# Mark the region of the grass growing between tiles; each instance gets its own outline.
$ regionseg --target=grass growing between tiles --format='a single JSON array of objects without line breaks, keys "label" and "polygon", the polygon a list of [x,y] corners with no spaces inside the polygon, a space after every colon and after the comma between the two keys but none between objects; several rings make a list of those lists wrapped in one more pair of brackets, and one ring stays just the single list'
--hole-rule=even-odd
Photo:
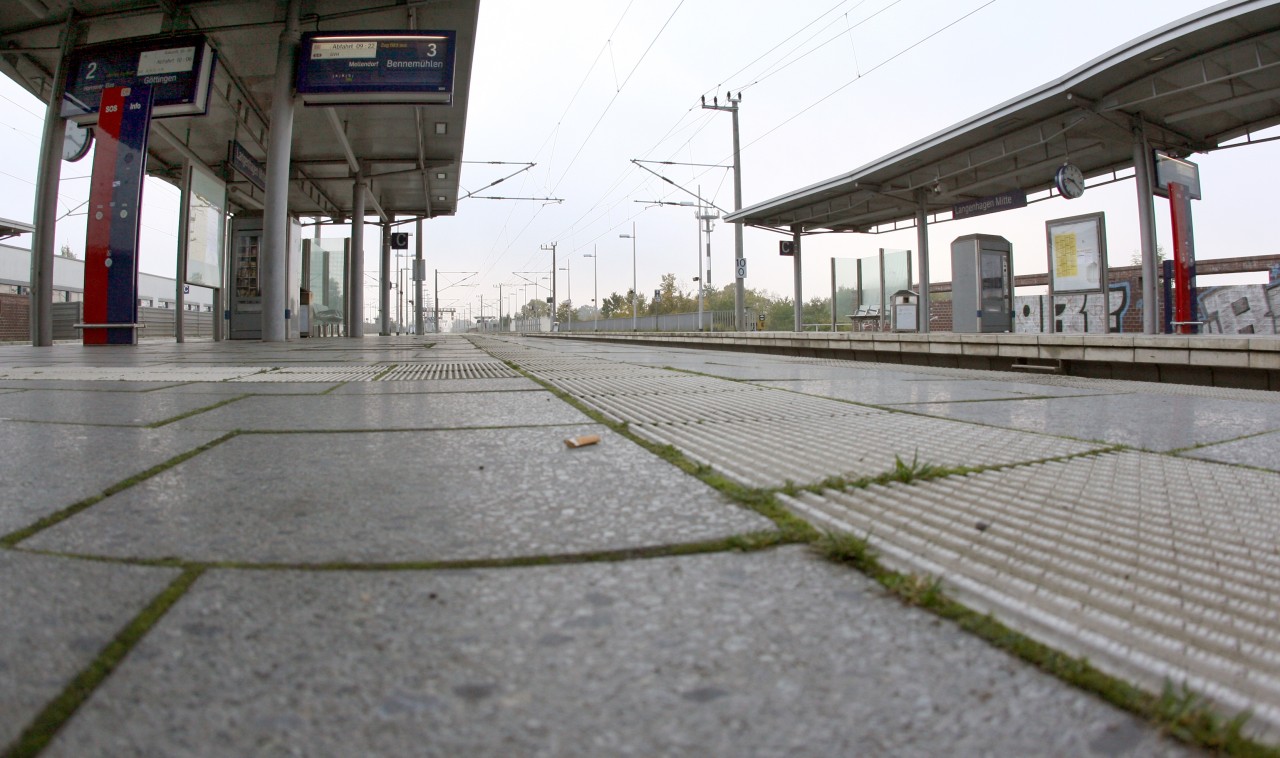
[{"label": "grass growing between tiles", "polygon": [[781,533],[780,543],[809,543],[818,537],[817,531],[804,520],[794,515],[778,502],[774,490],[747,487],[717,473],[710,467],[690,459],[673,446],[658,444],[643,438],[631,431],[627,422],[613,421],[573,396],[528,371],[509,359],[502,359],[508,367],[535,382],[559,399],[568,404],[593,420],[701,481],[737,503],[773,521]]},{"label": "grass growing between tiles", "polygon": [[877,553],[867,541],[849,534],[828,533],[814,543],[815,549],[826,559],[855,568],[874,580],[906,604],[924,609],[952,622],[995,647],[1013,655],[1058,678],[1157,725],[1167,734],[1182,741],[1223,755],[1253,758],[1280,758],[1280,748],[1262,744],[1242,734],[1250,714],[1227,718],[1210,706],[1204,698],[1188,689],[1167,683],[1162,694],[1154,694],[1103,672],[1084,659],[1062,653],[1009,628],[989,615],[979,613],[948,597],[937,578],[892,571],[881,564]]},{"label": "grass growing between tiles", "polygon": [[155,476],[221,444],[238,435],[239,431],[233,431],[205,444],[176,456],[108,487],[98,494],[91,496],[38,520],[29,526],[0,537],[0,547],[11,548],[40,532],[66,520],[109,497]]},{"label": "grass growing between tiles", "polygon": [[28,758],[39,754],[95,690],[135,646],[185,594],[203,572],[199,567],[185,571],[154,599],[117,634],[88,666],[79,673],[32,721],[13,744],[3,752],[4,758]]}]

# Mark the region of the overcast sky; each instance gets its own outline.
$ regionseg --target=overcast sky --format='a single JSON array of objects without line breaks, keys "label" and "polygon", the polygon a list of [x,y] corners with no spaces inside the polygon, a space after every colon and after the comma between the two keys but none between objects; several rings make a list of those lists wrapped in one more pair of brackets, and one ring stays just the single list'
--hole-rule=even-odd
[{"label": "overcast sky", "polygon": [[[692,207],[650,206],[638,201],[685,201],[692,197],[635,166],[630,159],[728,165],[732,160],[730,114],[700,109],[699,98],[740,91],[744,205],[749,205],[845,173],[1069,72],[1135,37],[1208,6],[1196,0],[794,0],[783,4],[762,0],[482,0],[465,147],[467,161],[535,161],[536,167],[481,194],[564,199],[562,203],[465,199],[454,216],[424,224],[428,270],[477,272],[468,284],[442,293],[441,301],[472,305],[496,299],[498,283],[523,283],[514,272],[550,271],[550,253],[539,248],[556,241],[560,268],[570,265],[575,305],[592,300],[593,260],[582,256],[598,249],[600,297],[632,286],[632,240],[618,238],[635,225],[639,289],[651,293],[662,274],[672,272],[688,288],[697,270],[697,230]],[[1213,258],[1276,252],[1263,211],[1276,205],[1268,169],[1280,166],[1280,146],[1275,143],[1198,156],[1205,199],[1194,204],[1198,257]],[[1018,274],[1046,270],[1044,220],[1104,210],[1112,264],[1126,264],[1138,246],[1134,184],[1128,181],[1091,189],[1078,200],[1054,199],[1020,210],[931,227],[931,279],[949,279],[949,241],[979,231],[1012,240]],[[0,152],[0,217],[30,222],[42,105],[0,76],[0,131],[11,148]],[[805,299],[829,293],[829,258],[873,256],[878,248],[915,248],[915,231],[881,235],[825,235],[805,239]],[[172,276],[178,193],[152,180],[144,197],[142,270]],[[748,287],[791,295],[791,262],[777,256],[777,234],[747,229]],[[727,209],[733,208],[732,175],[722,167],[654,166],[663,176]],[[60,209],[69,211],[87,198],[90,160],[64,166]],[[721,286],[732,279],[733,232],[719,223],[713,236],[712,285]],[[510,172],[509,166],[464,166],[463,186],[474,191]],[[58,240],[83,253],[84,216],[70,216],[59,224]],[[1170,248],[1167,205],[1157,200],[1158,237]],[[369,235],[368,274],[377,274],[376,235]],[[560,298],[565,299],[568,278],[560,271]]]}]

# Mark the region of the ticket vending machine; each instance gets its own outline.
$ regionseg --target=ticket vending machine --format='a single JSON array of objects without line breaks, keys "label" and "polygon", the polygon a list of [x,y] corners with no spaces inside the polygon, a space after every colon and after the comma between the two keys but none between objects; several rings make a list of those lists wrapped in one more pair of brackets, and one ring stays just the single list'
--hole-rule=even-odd
[{"label": "ticket vending machine", "polygon": [[[263,251],[263,218],[260,212],[245,211],[232,218],[229,238],[231,259],[229,293],[229,339],[261,339],[263,302],[260,273],[261,256]],[[299,338],[299,320],[298,315],[301,281],[301,231],[299,222],[291,217],[288,229],[288,253],[286,257],[287,315],[287,339]]]},{"label": "ticket vending machine", "polygon": [[1002,237],[991,235],[976,234],[957,238],[951,245],[952,262],[953,331],[960,333],[989,333],[1012,332],[1014,325],[1013,301],[1014,289],[1011,243]]}]

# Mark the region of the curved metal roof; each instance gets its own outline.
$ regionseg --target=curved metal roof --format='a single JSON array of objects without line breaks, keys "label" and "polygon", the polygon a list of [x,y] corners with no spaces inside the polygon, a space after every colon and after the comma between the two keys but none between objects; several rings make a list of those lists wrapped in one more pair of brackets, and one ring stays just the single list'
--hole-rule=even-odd
[{"label": "curved metal roof", "polygon": [[[351,217],[353,161],[358,161],[370,179],[370,212],[428,217],[453,214],[456,210],[479,0],[304,0],[301,31],[420,29],[448,29],[457,31],[453,105],[378,105],[297,107],[293,126],[289,205],[292,214],[347,218]],[[219,55],[208,115],[153,120],[147,173],[176,180],[187,156],[220,172],[228,156],[228,140],[236,139],[257,159],[265,162],[278,41],[284,27],[285,3],[262,0],[19,0],[0,14],[0,70],[46,102],[60,55],[59,38],[72,7],[85,45],[147,35],[206,33]],[[240,207],[261,207],[262,193],[237,174],[228,173],[231,204]]]},{"label": "curved metal roof", "polygon": [[1054,81],[851,172],[743,209],[726,217],[727,221],[780,229],[798,225],[805,231],[859,232],[914,218],[923,196],[930,213],[946,211],[957,203],[1019,189],[1029,193],[1050,189],[1056,168],[1069,159],[1090,178],[1133,166],[1135,124],[1144,123],[1150,145],[1181,156],[1218,149],[1224,143],[1280,123],[1280,0],[1231,0],[1165,26],[1112,51]]}]

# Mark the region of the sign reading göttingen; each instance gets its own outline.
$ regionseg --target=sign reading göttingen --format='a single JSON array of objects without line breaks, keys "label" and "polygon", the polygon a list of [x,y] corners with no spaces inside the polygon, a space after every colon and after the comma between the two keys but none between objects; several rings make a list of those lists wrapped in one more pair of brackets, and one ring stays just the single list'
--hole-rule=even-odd
[{"label": "sign reading g\u00f6ttingen", "polygon": [[312,32],[303,35],[299,52],[297,90],[306,105],[322,105],[366,103],[417,103],[452,104],[456,32],[452,31],[363,31],[359,32]]}]

